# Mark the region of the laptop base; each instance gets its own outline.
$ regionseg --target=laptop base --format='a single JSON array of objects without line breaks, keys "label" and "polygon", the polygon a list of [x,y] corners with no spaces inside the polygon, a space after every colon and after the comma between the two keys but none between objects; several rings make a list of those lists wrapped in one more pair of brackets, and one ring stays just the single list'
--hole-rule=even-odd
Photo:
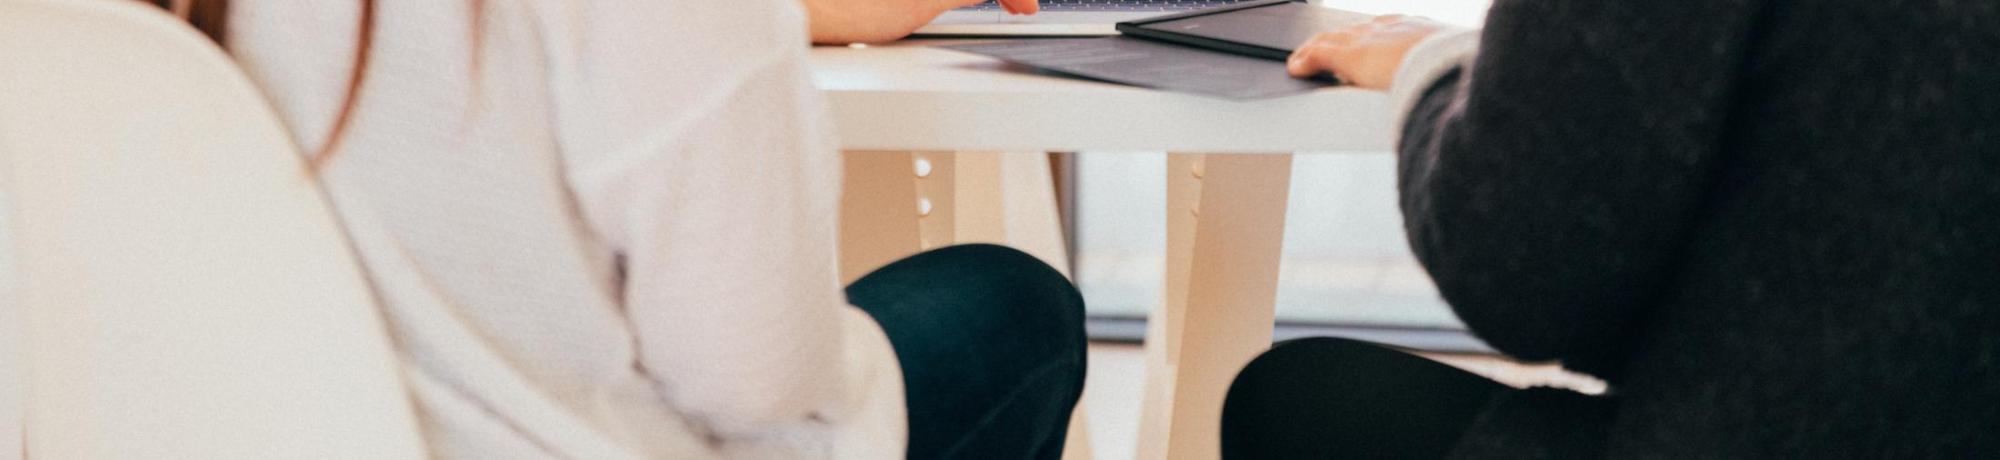
[{"label": "laptop base", "polygon": [[917,30],[912,36],[933,38],[954,37],[1084,37],[1117,35],[1114,23],[1168,14],[1160,11],[1047,11],[1034,15],[1009,15],[1003,11],[954,10],[945,13],[929,24]]},{"label": "laptop base", "polygon": [[914,38],[984,38],[1007,37],[1064,37],[1073,38],[1109,36],[1118,34],[1113,24],[1109,23],[1100,24],[931,24],[919,29],[910,36]]}]

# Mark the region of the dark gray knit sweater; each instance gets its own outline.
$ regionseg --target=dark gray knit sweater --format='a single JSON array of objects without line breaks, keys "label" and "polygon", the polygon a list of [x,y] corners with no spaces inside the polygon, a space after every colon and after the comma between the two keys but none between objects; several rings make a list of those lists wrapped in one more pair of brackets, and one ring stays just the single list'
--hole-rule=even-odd
[{"label": "dark gray knit sweater", "polygon": [[1463,322],[1495,348],[1527,360],[1556,360],[1613,382],[1614,396],[1594,399],[1548,389],[1498,396],[1459,446],[1460,456],[2000,458],[2000,0],[1497,0],[1473,65],[1445,77],[1418,101],[1400,143],[1402,204],[1412,245]]}]

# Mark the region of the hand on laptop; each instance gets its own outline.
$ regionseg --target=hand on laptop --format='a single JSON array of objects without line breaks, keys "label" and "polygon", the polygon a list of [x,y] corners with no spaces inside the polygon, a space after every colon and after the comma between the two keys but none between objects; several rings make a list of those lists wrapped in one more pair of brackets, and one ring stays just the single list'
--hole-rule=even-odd
[{"label": "hand on laptop", "polygon": [[[802,0],[810,17],[812,41],[823,44],[872,43],[896,40],[908,35],[946,11],[976,4],[983,0]],[[1011,14],[1033,14],[1039,11],[1037,0],[999,0],[1002,7]]]},{"label": "hand on laptop", "polygon": [[1287,61],[1288,72],[1293,76],[1303,78],[1330,73],[1343,81],[1364,88],[1386,90],[1390,85],[1406,53],[1425,38],[1446,27],[1441,24],[1427,19],[1397,15],[1385,15],[1367,23],[1359,24],[1320,34],[1298,47]]}]

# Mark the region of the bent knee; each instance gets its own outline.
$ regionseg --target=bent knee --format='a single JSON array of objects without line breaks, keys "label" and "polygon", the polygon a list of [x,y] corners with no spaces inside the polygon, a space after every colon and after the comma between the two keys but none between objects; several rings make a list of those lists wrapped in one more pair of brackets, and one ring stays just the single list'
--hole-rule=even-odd
[{"label": "bent knee", "polygon": [[1083,328],[1083,301],[1075,285],[1057,270],[1032,255],[1009,247],[987,244],[970,244],[945,248],[933,252],[944,258],[954,260],[960,270],[954,270],[958,282],[969,287],[969,294],[986,300],[977,312],[966,312],[965,320],[976,324],[968,324],[966,330],[1001,335],[996,340],[1012,342],[1021,352],[1057,359],[1072,355],[1081,356],[1085,343]]},{"label": "bent knee", "polygon": [[858,281],[849,290],[850,297],[897,300],[880,303],[893,305],[905,315],[923,317],[923,321],[968,339],[998,344],[1020,352],[1042,356],[1073,351],[1080,353],[1083,346],[1083,299],[1073,284],[1059,271],[1031,255],[1015,249],[991,244],[967,244],[931,250],[893,263]]}]

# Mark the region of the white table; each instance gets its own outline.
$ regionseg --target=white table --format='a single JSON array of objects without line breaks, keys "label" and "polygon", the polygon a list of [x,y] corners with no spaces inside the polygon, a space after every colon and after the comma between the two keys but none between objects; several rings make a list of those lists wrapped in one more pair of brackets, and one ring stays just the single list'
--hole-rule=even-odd
[{"label": "white table", "polygon": [[1220,414],[1226,388],[1242,365],[1269,346],[1292,153],[1384,152],[1393,146],[1385,95],[1342,87],[1286,98],[1241,102],[1040,75],[991,59],[907,42],[889,46],[815,48],[812,54],[817,86],[828,93],[848,161],[842,230],[843,274],[850,279],[896,259],[932,247],[965,242],[1003,242],[1019,247],[1060,267],[1066,266],[1046,160],[1040,153],[1051,151],[1168,151],[1168,237],[1165,303],[1151,314],[1147,339],[1148,373],[1138,452],[1141,458],[1217,458]]}]

